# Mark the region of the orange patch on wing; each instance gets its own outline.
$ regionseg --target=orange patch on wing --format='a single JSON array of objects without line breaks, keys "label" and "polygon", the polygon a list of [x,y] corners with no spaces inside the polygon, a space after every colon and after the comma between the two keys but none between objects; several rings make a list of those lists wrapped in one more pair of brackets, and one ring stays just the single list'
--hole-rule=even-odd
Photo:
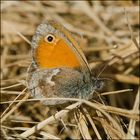
[{"label": "orange patch on wing", "polygon": [[41,39],[40,43],[39,41],[39,45],[37,49],[36,48],[35,58],[40,68],[51,68],[64,67],[75,68],[80,67],[80,63],[76,55],[73,51],[64,40],[60,38],[56,38],[57,40],[57,42],[49,43],[47,42],[43,39]]}]

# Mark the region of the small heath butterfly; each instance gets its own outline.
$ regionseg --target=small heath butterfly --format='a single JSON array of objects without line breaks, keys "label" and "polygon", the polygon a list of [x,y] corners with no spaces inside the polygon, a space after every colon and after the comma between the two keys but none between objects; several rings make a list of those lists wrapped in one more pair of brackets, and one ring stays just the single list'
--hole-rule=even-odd
[{"label": "small heath butterfly", "polygon": [[[100,86],[95,79],[92,78],[91,71],[84,55],[77,42],[69,31],[64,27],[60,24],[54,21],[45,21],[38,26],[34,36],[33,37],[31,45],[32,49],[32,63],[29,68],[27,81],[29,90],[30,90],[31,94],[34,98],[74,98],[87,99],[87,100],[92,98],[95,90]],[[49,105],[53,105],[62,104],[68,102],[63,100],[48,100],[43,102],[44,104]]]}]

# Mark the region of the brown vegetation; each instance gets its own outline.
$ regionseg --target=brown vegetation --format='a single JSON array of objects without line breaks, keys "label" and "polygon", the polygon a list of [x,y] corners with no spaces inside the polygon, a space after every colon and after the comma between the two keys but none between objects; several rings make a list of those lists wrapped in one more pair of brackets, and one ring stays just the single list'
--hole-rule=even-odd
[{"label": "brown vegetation", "polygon": [[[139,63],[139,12],[138,1],[132,0],[134,1],[31,1],[25,0],[27,1],[1,1],[1,8],[2,27],[1,36],[1,138],[4,139],[26,138],[37,139],[64,139],[68,138],[73,139],[127,139],[140,138],[139,127]],[[85,54],[95,76],[96,77],[104,78],[105,84],[102,91],[96,91],[102,103],[97,102],[94,98],[92,102],[78,99],[71,99],[73,103],[65,108],[57,111],[57,107],[49,107],[42,104],[37,100],[31,98],[26,86],[27,69],[31,62],[30,49],[31,51],[30,44],[31,38],[38,24],[39,24],[46,19],[54,19],[61,23],[75,35]]]}]

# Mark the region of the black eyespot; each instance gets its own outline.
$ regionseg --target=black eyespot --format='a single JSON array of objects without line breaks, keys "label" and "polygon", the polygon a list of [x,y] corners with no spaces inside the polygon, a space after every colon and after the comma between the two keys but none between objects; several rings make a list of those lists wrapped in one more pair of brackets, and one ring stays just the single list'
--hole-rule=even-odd
[{"label": "black eyespot", "polygon": [[45,41],[46,41],[50,43],[54,41],[55,37],[52,35],[50,34],[45,37]]},{"label": "black eyespot", "polygon": [[51,42],[53,41],[53,37],[52,36],[48,36],[47,39],[50,43]]}]

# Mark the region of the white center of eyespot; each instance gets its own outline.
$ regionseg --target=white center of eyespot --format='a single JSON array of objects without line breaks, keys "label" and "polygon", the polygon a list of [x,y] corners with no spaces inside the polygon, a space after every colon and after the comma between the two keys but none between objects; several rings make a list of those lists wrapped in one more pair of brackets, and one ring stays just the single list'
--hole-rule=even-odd
[{"label": "white center of eyespot", "polygon": [[45,41],[49,43],[50,43],[54,42],[55,38],[56,37],[51,34],[49,34],[45,37]]}]

